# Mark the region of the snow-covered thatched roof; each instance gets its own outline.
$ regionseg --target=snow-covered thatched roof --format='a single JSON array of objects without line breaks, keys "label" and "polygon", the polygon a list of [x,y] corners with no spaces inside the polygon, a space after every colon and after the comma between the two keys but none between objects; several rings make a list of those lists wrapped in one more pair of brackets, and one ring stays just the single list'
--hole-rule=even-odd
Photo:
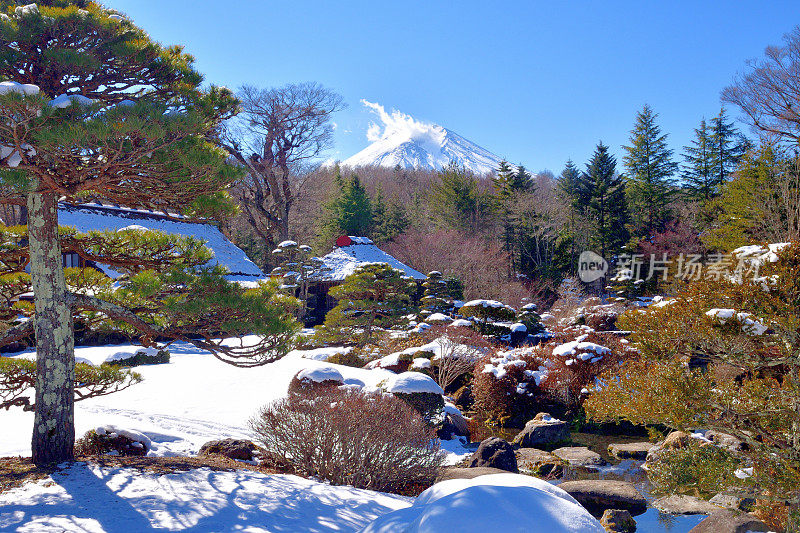
[{"label": "snow-covered thatched roof", "polygon": [[263,273],[246,255],[243,251],[226,238],[216,226],[209,223],[182,221],[180,215],[165,215],[161,213],[97,204],[64,205],[59,205],[59,225],[74,227],[80,232],[113,230],[114,231],[133,226],[159,231],[170,234],[190,236],[203,240],[214,256],[209,265],[220,265],[230,270],[229,281],[253,282],[266,278]]},{"label": "snow-covered thatched roof", "polygon": [[387,263],[392,267],[401,271],[406,275],[416,280],[426,280],[425,275],[406,265],[380,249],[369,239],[365,237],[343,236],[336,240],[337,246],[328,254],[322,257],[324,268],[323,272],[317,277],[321,281],[342,281],[353,272],[358,266],[373,263]]}]

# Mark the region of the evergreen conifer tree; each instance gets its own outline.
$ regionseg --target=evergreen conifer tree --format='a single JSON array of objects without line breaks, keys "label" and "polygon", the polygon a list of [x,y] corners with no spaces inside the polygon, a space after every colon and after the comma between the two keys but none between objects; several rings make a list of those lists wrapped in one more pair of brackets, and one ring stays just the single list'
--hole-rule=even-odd
[{"label": "evergreen conifer tree", "polygon": [[355,173],[349,179],[345,179],[338,173],[335,177],[336,193],[332,199],[324,205],[324,212],[321,222],[321,247],[329,247],[331,242],[341,235],[366,236],[370,235],[373,225],[373,207],[368,194]]},{"label": "evergreen conifer tree", "polygon": [[347,340],[355,340],[360,346],[366,344],[371,338],[374,327],[390,327],[399,323],[402,316],[409,312],[412,292],[416,289],[415,283],[398,270],[385,263],[373,263],[360,266],[340,285],[331,289],[329,294],[338,300],[337,304],[326,316],[323,330],[328,338],[335,338]]},{"label": "evergreen conifer tree", "polygon": [[626,170],[628,204],[630,208],[631,222],[634,235],[638,237],[646,237],[661,229],[671,217],[669,206],[673,196],[674,188],[673,176],[678,166],[672,159],[672,150],[668,148],[666,142],[667,134],[661,134],[660,128],[656,123],[657,114],[646,104],[638,114],[630,138],[630,146],[622,146],[627,154],[623,160]]},{"label": "evergreen conifer tree", "polygon": [[586,214],[594,219],[595,229],[592,242],[599,247],[601,255],[605,257],[617,252],[627,240],[627,232],[625,226],[627,219],[627,211],[625,195],[625,185],[622,178],[616,171],[616,160],[609,152],[607,146],[600,142],[597,146],[587,166],[587,170],[582,174],[579,187],[579,196],[586,199]]},{"label": "evergreen conifer tree", "polygon": [[721,182],[714,170],[713,149],[712,144],[711,131],[704,118],[695,130],[695,136],[690,146],[685,146],[683,155],[684,161],[682,176],[689,197],[701,201],[706,202],[717,194],[717,189]]},{"label": "evergreen conifer tree", "polygon": [[425,316],[435,313],[444,313],[450,310],[452,306],[448,301],[449,290],[447,282],[443,277],[442,273],[438,271],[431,271],[428,275],[426,281],[423,282],[424,292],[421,302],[422,306],[421,314]]},{"label": "evergreen conifer tree", "polygon": [[[57,203],[62,198],[72,202],[105,201],[130,207],[193,215],[229,213],[231,204],[221,192],[240,174],[225,163],[226,153],[209,142],[221,121],[235,114],[237,103],[230,91],[220,88],[201,89],[202,76],[193,69],[193,59],[178,46],[166,47],[157,44],[128,19],[91,1],[47,0],[21,7],[8,0],[0,0],[0,33],[4,44],[0,59],[0,189],[0,202],[27,207],[28,227],[5,228],[2,237],[28,256],[35,311],[32,320],[4,332],[2,343],[34,325],[37,347],[36,409],[32,445],[33,460],[38,466],[73,458],[75,372],[73,314],[94,313],[124,324],[148,343],[159,337],[183,339],[209,349],[226,361],[243,366],[263,364],[283,355],[296,328],[269,284],[250,291],[226,282],[220,270],[198,270],[209,258],[202,244],[153,232],[97,232],[83,236],[66,230],[59,233]],[[75,291],[62,266],[62,249],[123,271],[120,287],[113,291]],[[222,344],[216,336],[261,333],[265,341],[240,351]]]},{"label": "evergreen conifer tree", "polygon": [[483,212],[487,206],[485,200],[479,191],[477,178],[465,168],[454,163],[452,163],[438,173],[439,181],[434,187],[431,193],[430,203],[435,212],[435,216],[444,227],[462,230],[471,230],[475,228],[478,218]]},{"label": "evergreen conifer tree", "polygon": [[750,143],[739,132],[732,121],[727,120],[726,111],[723,106],[718,115],[711,119],[710,130],[710,136],[713,174],[715,178],[715,183],[719,184],[723,183],[737,166],[744,155],[750,147]]}]

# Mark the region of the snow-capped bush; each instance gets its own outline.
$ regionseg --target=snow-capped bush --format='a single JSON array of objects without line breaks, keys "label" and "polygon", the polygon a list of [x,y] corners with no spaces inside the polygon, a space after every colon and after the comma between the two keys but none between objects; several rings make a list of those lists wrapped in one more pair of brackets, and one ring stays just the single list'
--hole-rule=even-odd
[{"label": "snow-capped bush", "polygon": [[100,455],[107,454],[129,456],[145,456],[152,446],[150,439],[140,432],[122,428],[112,425],[105,425],[89,431],[75,443],[75,454],[79,456]]},{"label": "snow-capped bush", "polygon": [[428,484],[432,482],[443,459],[435,439],[435,430],[425,422],[421,416],[404,402],[390,395],[378,393],[368,394],[358,391],[334,388],[322,392],[312,399],[303,401],[288,399],[279,400],[262,408],[249,424],[257,440],[267,451],[292,464],[298,473],[328,481],[335,485],[345,485],[387,492],[407,492],[420,484]]},{"label": "snow-capped bush", "polygon": [[304,369],[298,372],[289,384],[288,393],[305,397],[317,395],[323,391],[343,385],[344,381],[343,377],[339,371],[333,366],[317,366]]}]

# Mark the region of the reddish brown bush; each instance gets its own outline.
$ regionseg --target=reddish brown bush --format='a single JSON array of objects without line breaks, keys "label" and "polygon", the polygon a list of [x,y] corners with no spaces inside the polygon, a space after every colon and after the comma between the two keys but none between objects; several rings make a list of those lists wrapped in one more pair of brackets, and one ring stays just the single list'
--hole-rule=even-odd
[{"label": "reddish brown bush", "polygon": [[538,402],[537,388],[526,375],[526,370],[537,369],[540,364],[532,349],[525,349],[493,354],[482,359],[475,365],[472,386],[475,410],[488,419],[504,425],[524,423]]},{"label": "reddish brown bush", "polygon": [[432,482],[442,461],[434,429],[425,423],[421,416],[404,402],[391,396],[380,394],[367,394],[350,390],[330,389],[311,399],[292,398],[279,400],[262,408],[249,424],[257,440],[267,451],[291,463],[299,473],[329,481],[335,485],[347,485],[374,490],[407,493]]}]

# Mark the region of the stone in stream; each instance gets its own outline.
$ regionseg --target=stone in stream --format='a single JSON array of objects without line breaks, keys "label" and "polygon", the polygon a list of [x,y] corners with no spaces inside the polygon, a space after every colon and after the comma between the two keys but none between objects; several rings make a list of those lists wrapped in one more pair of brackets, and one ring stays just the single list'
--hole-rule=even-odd
[{"label": "stone in stream", "polygon": [[515,453],[520,470],[531,472],[538,476],[542,477],[559,478],[563,473],[564,461],[558,457],[548,452],[533,448],[519,448]]},{"label": "stone in stream", "polygon": [[674,494],[659,498],[652,502],[652,506],[665,513],[672,514],[710,514],[722,508],[709,502],[692,496]]},{"label": "stone in stream", "polygon": [[753,498],[747,497],[741,497],[729,494],[719,493],[709,499],[709,502],[718,506],[730,509],[746,511],[752,511],[757,501]]},{"label": "stone in stream", "polygon": [[489,467],[475,467],[471,468],[453,467],[444,467],[441,470],[435,481],[436,483],[447,480],[454,479],[472,479],[481,475],[500,474],[508,474],[508,471]]},{"label": "stone in stream", "polygon": [[689,533],[733,533],[764,532],[771,531],[768,526],[756,518],[748,514],[727,509],[715,511],[712,513],[690,531]]},{"label": "stone in stream", "polygon": [[603,480],[566,481],[557,486],[566,491],[595,516],[601,516],[606,509],[614,509],[627,510],[634,516],[644,513],[647,507],[647,503],[645,499],[637,490],[633,484],[625,481]]},{"label": "stone in stream", "polygon": [[616,509],[606,509],[600,521],[602,526],[610,533],[634,533],[636,530],[636,523],[629,511]]},{"label": "stone in stream", "polygon": [[564,447],[555,449],[552,453],[556,456],[567,462],[570,466],[574,466],[588,468],[602,466],[607,464],[605,460],[597,453],[591,450],[587,447],[575,446],[577,447]]},{"label": "stone in stream", "polygon": [[608,452],[613,457],[620,460],[628,459],[641,460],[645,460],[649,452],[654,446],[654,444],[647,442],[637,442],[635,443],[613,443],[608,446]]},{"label": "stone in stream", "polygon": [[481,442],[478,448],[470,458],[469,465],[470,468],[479,467],[491,467],[515,473],[519,472],[516,458],[513,447],[505,440],[495,437],[490,437]]},{"label": "stone in stream", "polygon": [[534,448],[568,440],[569,438],[569,429],[566,422],[553,418],[547,413],[538,413],[535,418],[527,422],[525,426],[516,436],[512,442],[524,448]]}]

